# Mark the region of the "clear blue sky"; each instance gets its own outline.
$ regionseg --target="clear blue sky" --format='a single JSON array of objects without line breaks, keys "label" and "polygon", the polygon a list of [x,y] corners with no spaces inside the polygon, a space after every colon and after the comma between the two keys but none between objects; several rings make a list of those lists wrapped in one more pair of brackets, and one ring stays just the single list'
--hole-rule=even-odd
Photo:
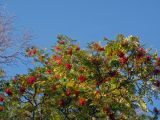
[{"label": "clear blue sky", "polygon": [[55,43],[57,33],[62,33],[80,41],[84,46],[88,41],[99,40],[105,36],[112,39],[118,34],[121,33],[125,34],[127,36],[131,34],[141,37],[142,42],[149,46],[159,49],[160,47],[160,0],[1,0],[0,4],[1,3],[5,5],[7,10],[15,15],[15,24],[17,28],[26,28],[32,31],[35,36],[34,43],[41,46],[48,47],[54,43]]},{"label": "clear blue sky", "polygon": [[5,5],[7,10],[12,13],[16,16],[14,20],[16,28],[21,29],[28,29],[32,32],[35,37],[33,40],[33,44],[42,47],[46,47],[48,48],[56,42],[56,37],[59,33],[67,35],[73,38],[78,40],[84,46],[90,41],[101,40],[104,36],[113,39],[117,34],[121,33],[127,36],[132,34],[133,35],[139,36],[143,43],[145,43],[147,47],[151,47],[158,50],[160,49],[160,0],[1,0],[0,3],[1,4]]}]

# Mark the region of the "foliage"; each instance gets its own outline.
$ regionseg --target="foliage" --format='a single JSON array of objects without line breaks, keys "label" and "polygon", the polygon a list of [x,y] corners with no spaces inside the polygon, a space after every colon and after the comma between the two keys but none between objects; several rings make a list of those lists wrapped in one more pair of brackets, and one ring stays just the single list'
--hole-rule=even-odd
[{"label": "foliage", "polygon": [[[138,38],[133,36],[125,37],[119,34],[115,40],[109,40],[105,38],[102,42],[106,44],[103,46],[97,42],[89,43],[87,50],[80,49],[79,44],[66,36],[59,35],[56,45],[52,47],[52,53],[50,54],[46,53],[45,50],[41,50],[37,48],[29,48],[26,52],[28,57],[31,57],[37,65],[34,69],[29,70],[28,74],[18,75],[12,80],[8,81],[4,81],[1,85],[1,90],[2,94],[0,99],[1,103],[0,111],[0,118],[7,120],[24,119],[55,120],[62,119],[75,120],[73,119],[82,120],[92,119],[94,120],[98,119],[105,120],[154,120],[158,119],[159,111],[156,107],[153,111],[148,109],[147,103],[153,104],[153,97],[159,99],[160,87],[160,83],[159,79],[160,73],[160,58],[158,58],[157,53],[153,53],[150,49],[145,49],[140,43]],[[149,116],[149,112],[154,113]]]}]

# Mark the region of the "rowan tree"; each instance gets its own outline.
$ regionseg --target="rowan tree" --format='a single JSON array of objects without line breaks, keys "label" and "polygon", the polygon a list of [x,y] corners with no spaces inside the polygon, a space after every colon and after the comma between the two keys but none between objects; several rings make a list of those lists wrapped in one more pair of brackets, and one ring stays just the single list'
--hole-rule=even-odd
[{"label": "rowan tree", "polygon": [[36,48],[28,48],[26,51],[27,56],[33,58],[36,65],[34,69],[29,69],[28,74],[17,75],[14,79],[4,83],[2,88],[4,96],[0,98],[1,103],[2,103],[0,115],[5,120],[27,119],[54,120],[86,120],[90,119],[95,120],[149,120],[157,120],[160,113],[159,109],[155,107],[152,111],[146,106],[150,104],[153,105],[153,97],[159,100],[160,86],[160,82],[159,78],[160,74],[160,59],[157,54],[150,49],[146,49],[143,45],[140,44],[138,37],[133,36],[125,37],[123,35],[119,35],[113,40],[104,39],[103,41],[90,43],[86,49],[80,48],[80,45],[67,36],[59,35],[58,37],[57,44],[51,48],[52,53],[45,53],[47,51]]}]

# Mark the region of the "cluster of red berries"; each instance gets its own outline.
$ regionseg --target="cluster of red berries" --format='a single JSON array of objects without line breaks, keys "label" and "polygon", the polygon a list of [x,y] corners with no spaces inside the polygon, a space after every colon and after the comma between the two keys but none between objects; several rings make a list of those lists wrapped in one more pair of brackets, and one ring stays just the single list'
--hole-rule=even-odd
[{"label": "cluster of red berries", "polygon": [[71,64],[67,63],[66,62],[65,67],[67,70],[71,70],[72,66]]},{"label": "cluster of red berries", "polygon": [[90,49],[92,49],[99,52],[105,51],[105,48],[101,46],[97,43],[92,43],[90,47],[92,48]]},{"label": "cluster of red berries", "polygon": [[30,76],[29,78],[28,76],[27,82],[30,86],[31,85],[36,81],[36,77],[32,76]]},{"label": "cluster of red berries", "polygon": [[32,56],[36,54],[37,52],[36,48],[32,48],[28,50],[27,53],[28,56]]},{"label": "cluster of red berries", "polygon": [[[67,51],[68,54],[71,55],[72,55],[73,50],[72,47],[69,47]],[[61,40],[57,42],[60,44],[63,45],[65,44],[65,41],[63,40]],[[77,46],[76,51],[79,51],[80,49],[81,48]],[[59,49],[58,48],[58,50],[59,50]]]},{"label": "cluster of red berries", "polygon": [[158,59],[157,57],[156,65],[159,66],[160,66],[160,56]]},{"label": "cluster of red berries", "polygon": [[14,85],[15,83],[16,85],[17,80],[15,77],[13,80]]},{"label": "cluster of red berries", "polygon": [[84,106],[86,105],[86,100],[84,98],[80,98],[79,101],[79,105]]},{"label": "cluster of red berries", "polygon": [[79,77],[77,78],[80,82],[84,82],[86,79],[86,77],[82,75],[79,75],[81,76],[77,76]]},{"label": "cluster of red berries", "polygon": [[72,49],[70,46],[67,51],[68,54],[71,55],[72,55],[73,50]]},{"label": "cluster of red berries", "polygon": [[[68,96],[70,96],[72,93],[72,91],[68,89],[65,91],[65,95]],[[73,95],[74,93],[75,97],[79,97],[77,96],[81,93],[77,90],[74,90]]]},{"label": "cluster of red berries", "polygon": [[51,74],[53,72],[49,69],[46,69],[45,73],[47,74]]},{"label": "cluster of red berries", "polygon": [[117,54],[117,55],[119,58],[118,59],[120,64],[121,62],[122,65],[126,63],[128,59],[127,58],[123,52],[122,51],[118,51]]},{"label": "cluster of red berries", "polygon": [[152,61],[151,60],[151,56],[147,55],[146,58],[146,62]]},{"label": "cluster of red berries", "polygon": [[[86,99],[84,98],[80,98],[79,97],[78,102],[80,106],[85,106],[86,104]],[[65,103],[65,99],[62,99],[58,100],[58,105],[61,107],[65,106],[66,102]],[[68,98],[72,93],[72,91],[68,89],[65,91],[65,94]],[[80,93],[78,90],[74,90],[73,94],[74,94],[76,98],[77,98]]]},{"label": "cluster of red berries", "polygon": [[0,97],[0,102],[3,102],[4,100],[4,99],[1,95]]},{"label": "cluster of red berries", "polygon": [[65,44],[65,41],[63,40],[58,41],[59,44]]},{"label": "cluster of red berries", "polygon": [[[4,101],[4,97],[0,96],[0,103]],[[0,111],[3,111],[4,107],[0,105]]]},{"label": "cluster of red berries", "polygon": [[71,95],[71,91],[70,90],[66,90],[65,94],[66,96],[70,96]]},{"label": "cluster of red berries", "polygon": [[139,58],[143,57],[146,53],[145,49],[140,47],[140,48],[137,49],[136,52],[138,58]]},{"label": "cluster of red berries", "polygon": [[62,62],[62,60],[61,56],[54,56],[54,58],[53,58],[56,64],[57,63],[59,66]]},{"label": "cluster of red berries", "polygon": [[[87,102],[85,98],[79,98],[78,103],[80,106],[85,106]],[[64,99],[60,99],[59,101],[58,99],[58,105],[61,107],[65,106],[66,103]]]},{"label": "cluster of red berries", "polygon": [[19,90],[20,94],[22,94],[26,91],[25,87],[21,86],[20,86]]},{"label": "cluster of red berries", "polygon": [[6,94],[10,96],[12,96],[12,91],[8,88],[6,88],[5,91]]},{"label": "cluster of red berries", "polygon": [[54,46],[54,49],[56,52],[60,50],[60,47],[58,46]]},{"label": "cluster of red berries", "polygon": [[0,106],[0,111],[3,111],[4,109],[4,107],[2,106]]}]

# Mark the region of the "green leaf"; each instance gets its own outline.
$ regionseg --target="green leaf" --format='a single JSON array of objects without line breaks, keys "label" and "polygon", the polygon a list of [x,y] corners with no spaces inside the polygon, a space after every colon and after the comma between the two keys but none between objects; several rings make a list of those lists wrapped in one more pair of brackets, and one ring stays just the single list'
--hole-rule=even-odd
[{"label": "green leaf", "polygon": [[110,65],[113,67],[118,67],[120,63],[119,62],[118,60],[114,59],[115,60],[111,60]]}]

